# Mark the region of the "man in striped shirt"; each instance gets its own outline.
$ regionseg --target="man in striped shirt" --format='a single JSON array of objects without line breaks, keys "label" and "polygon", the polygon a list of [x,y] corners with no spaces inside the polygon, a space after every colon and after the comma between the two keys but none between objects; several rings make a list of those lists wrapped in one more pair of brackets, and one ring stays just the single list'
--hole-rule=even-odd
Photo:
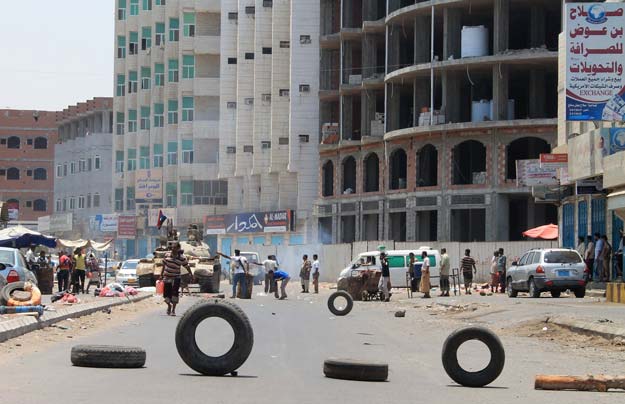
[{"label": "man in striped shirt", "polygon": [[167,305],[167,315],[175,316],[175,309],[179,299],[179,292],[183,267],[190,273],[190,268],[179,242],[175,242],[172,246],[172,251],[166,254],[165,258],[163,260],[163,270],[161,278],[164,283],[164,298]]},{"label": "man in striped shirt", "polygon": [[470,250],[466,248],[465,255],[461,261],[461,268],[463,275],[464,282],[465,288],[465,294],[471,294],[471,290],[473,277],[473,274],[477,272],[475,260],[470,256]]}]

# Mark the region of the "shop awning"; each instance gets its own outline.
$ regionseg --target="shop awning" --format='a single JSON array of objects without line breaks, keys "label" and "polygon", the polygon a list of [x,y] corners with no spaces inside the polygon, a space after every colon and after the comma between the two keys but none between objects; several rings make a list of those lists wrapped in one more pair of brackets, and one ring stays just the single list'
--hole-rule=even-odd
[{"label": "shop awning", "polygon": [[559,233],[559,229],[557,225],[549,224],[530,229],[522,233],[525,237],[533,238],[537,239],[554,240],[558,238]]},{"label": "shop awning", "polygon": [[608,195],[607,200],[607,209],[612,211],[623,220],[625,220],[625,190],[619,190],[621,191],[614,192]]},{"label": "shop awning", "polygon": [[34,245],[38,246],[40,245],[52,248],[56,247],[56,239],[53,237],[44,235],[38,232],[29,229],[23,226],[19,225],[17,226],[11,227],[0,231],[0,246],[2,247],[25,248]]},{"label": "shop awning", "polygon": [[74,250],[80,248],[90,248],[97,251],[105,251],[111,246],[112,240],[104,242],[98,242],[91,240],[84,240],[80,239],[76,240],[65,240],[59,239],[57,242],[57,248],[66,248]]}]

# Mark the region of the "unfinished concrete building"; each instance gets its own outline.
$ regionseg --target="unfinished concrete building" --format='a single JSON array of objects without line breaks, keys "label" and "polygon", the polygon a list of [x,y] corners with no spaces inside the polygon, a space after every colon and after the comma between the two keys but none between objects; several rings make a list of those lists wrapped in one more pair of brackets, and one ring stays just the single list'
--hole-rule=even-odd
[{"label": "unfinished concrete building", "polygon": [[320,55],[320,127],[319,196],[315,208],[318,240],[327,243],[347,242],[355,240],[437,241],[471,241],[520,240],[522,231],[535,225],[558,222],[556,206],[535,203],[530,189],[516,186],[516,160],[535,158],[556,146],[558,34],[561,29],[561,2],[557,0],[532,1],[518,0],[432,0],[321,0]]}]

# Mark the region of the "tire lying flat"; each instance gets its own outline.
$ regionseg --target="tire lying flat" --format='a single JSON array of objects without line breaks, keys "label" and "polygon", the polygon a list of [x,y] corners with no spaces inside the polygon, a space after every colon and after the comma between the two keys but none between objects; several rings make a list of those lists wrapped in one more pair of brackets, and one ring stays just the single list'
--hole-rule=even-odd
[{"label": "tire lying flat", "polygon": [[25,281],[18,281],[16,282],[8,283],[0,289],[0,300],[4,305],[10,300],[12,296],[11,296],[14,291],[20,290],[24,290],[25,285]]},{"label": "tire lying flat", "polygon": [[72,348],[71,353],[71,361],[74,366],[84,367],[105,368],[141,368],[145,365],[146,357],[146,353],[144,349],[136,347],[101,345],[77,345]]},{"label": "tire lying flat", "polygon": [[[327,304],[329,309],[334,315],[339,316],[344,316],[348,314],[352,310],[353,306],[353,300],[351,296],[348,292],[344,291],[336,291],[329,296]],[[342,297],[346,299],[347,303],[346,307],[342,309],[337,309],[334,303],[338,297]]]},{"label": "tire lying flat", "polygon": [[332,358],[324,361],[324,365],[323,370],[326,377],[345,380],[368,381],[386,381],[388,377],[388,364],[347,359],[336,359]]},{"label": "tire lying flat", "polygon": [[[177,326],[175,337],[176,346],[180,356],[188,366],[199,373],[209,376],[222,376],[236,371],[248,358],[252,349],[254,340],[253,331],[249,319],[240,307],[232,303],[218,299],[209,301],[200,302],[191,307],[183,316]],[[196,342],[196,330],[199,324],[206,319],[212,317],[221,318],[230,324],[234,333],[234,342],[230,350],[223,355],[216,357],[209,356],[202,352]]]},{"label": "tire lying flat", "polygon": [[[482,327],[467,327],[455,331],[447,337],[443,345],[442,358],[443,365],[446,372],[455,382],[463,386],[470,387],[483,387],[493,382],[500,374],[503,369],[505,362],[505,352],[502,344],[499,338],[491,331]],[[470,340],[478,340],[484,343],[488,347],[491,357],[489,363],[484,369],[474,372],[470,372],[465,370],[460,366],[457,355],[458,350],[461,345]]]}]

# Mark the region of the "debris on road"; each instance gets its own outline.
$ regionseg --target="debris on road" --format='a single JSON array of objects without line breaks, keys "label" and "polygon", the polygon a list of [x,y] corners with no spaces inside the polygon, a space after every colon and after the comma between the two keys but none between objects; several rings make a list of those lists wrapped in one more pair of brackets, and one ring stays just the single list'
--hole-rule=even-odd
[{"label": "debris on road", "polygon": [[406,310],[399,310],[395,312],[394,316],[397,317],[403,317],[401,318],[405,317],[406,311]]},{"label": "debris on road", "polygon": [[325,376],[329,378],[363,381],[386,381],[388,378],[388,364],[384,363],[368,362],[358,360],[344,359],[328,359],[324,362],[323,371]]},{"label": "debris on road", "polygon": [[585,376],[568,376],[546,375],[537,375],[535,379],[535,389],[540,390],[565,390],[606,392],[610,389],[620,389],[625,390],[625,376],[614,376],[601,375],[595,376],[591,375]]}]

